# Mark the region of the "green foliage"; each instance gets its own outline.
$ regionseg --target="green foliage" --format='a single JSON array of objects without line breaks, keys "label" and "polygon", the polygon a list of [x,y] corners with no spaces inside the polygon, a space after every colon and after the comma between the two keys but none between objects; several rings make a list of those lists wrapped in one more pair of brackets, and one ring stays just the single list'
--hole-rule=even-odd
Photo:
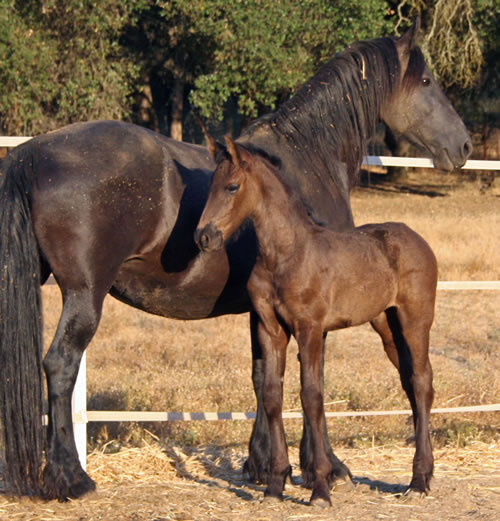
[{"label": "green foliage", "polygon": [[240,112],[249,117],[255,117],[264,110],[274,109],[279,101],[286,97],[303,83],[316,71],[319,65],[339,50],[355,40],[370,38],[390,32],[390,25],[384,18],[387,8],[386,2],[381,0],[369,0],[364,2],[312,0],[247,0],[201,0],[195,1],[180,0],[171,3],[188,15],[193,22],[193,30],[205,33],[213,38],[216,44],[210,71],[195,78],[191,100],[204,116],[222,118],[224,105],[230,97],[237,98]]},{"label": "green foliage", "polygon": [[453,90],[461,92],[456,99],[481,101],[490,114],[495,112],[499,75],[496,66],[500,50],[498,26],[500,5],[497,0],[437,0],[223,0],[35,0],[0,0],[0,129],[7,134],[37,134],[77,120],[135,117],[136,121],[166,132],[177,104],[177,117],[182,117],[183,96],[206,118],[221,119],[229,101],[246,118],[253,118],[275,108],[318,70],[319,66],[351,42],[394,33],[396,22],[401,26],[395,30],[401,33],[418,11],[422,14],[424,26],[422,42],[436,74]]},{"label": "green foliage", "polygon": [[[50,70],[53,48],[41,35],[33,30],[17,13],[11,1],[0,0],[0,108],[3,130],[13,134],[21,134],[27,130],[29,131],[43,120],[43,111],[42,107],[44,100],[53,96],[54,85],[51,80]],[[26,129],[22,122],[29,122],[31,128]]]},{"label": "green foliage", "polygon": [[44,131],[75,121],[102,118],[123,118],[130,109],[127,98],[136,75],[137,68],[123,57],[119,42],[121,31],[140,2],[133,0],[125,2],[114,0],[104,3],[87,0],[54,0],[19,2],[8,0],[0,0],[0,121],[3,131],[12,134],[32,134]]}]

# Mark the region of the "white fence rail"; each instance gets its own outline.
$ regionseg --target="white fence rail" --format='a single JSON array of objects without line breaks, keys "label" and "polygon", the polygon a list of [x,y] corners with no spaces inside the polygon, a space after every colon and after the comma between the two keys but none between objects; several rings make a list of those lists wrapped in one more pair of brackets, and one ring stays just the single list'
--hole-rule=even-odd
[{"label": "white fence rail", "polygon": [[[75,439],[82,466],[86,468],[87,438],[87,422],[92,421],[137,421],[153,422],[162,421],[200,421],[243,420],[256,418],[254,412],[231,412],[225,413],[203,412],[194,413],[184,412],[119,411],[87,411],[86,371],[86,356],[84,352],[73,396],[73,416]],[[398,166],[424,168],[434,168],[432,159],[422,158],[404,158],[388,156],[367,156],[362,163],[368,166]],[[500,290],[500,281],[439,281],[437,290]],[[500,411],[500,403],[494,404],[432,409],[431,413],[459,413]],[[348,416],[401,415],[411,415],[411,410],[392,410],[390,411],[354,411],[332,412],[325,413],[327,417]],[[468,160],[461,169],[488,170],[500,170],[500,161]],[[14,147],[28,141],[31,137],[10,137],[0,136],[0,147]],[[302,413],[296,412],[284,412],[283,418],[302,418]]]},{"label": "white fence rail", "polygon": [[[426,168],[434,168],[432,160],[427,158],[414,158],[385,156],[366,156],[363,162],[363,165],[370,166],[396,166],[403,167]],[[461,169],[486,170],[500,170],[500,161],[486,160],[468,160]]]}]

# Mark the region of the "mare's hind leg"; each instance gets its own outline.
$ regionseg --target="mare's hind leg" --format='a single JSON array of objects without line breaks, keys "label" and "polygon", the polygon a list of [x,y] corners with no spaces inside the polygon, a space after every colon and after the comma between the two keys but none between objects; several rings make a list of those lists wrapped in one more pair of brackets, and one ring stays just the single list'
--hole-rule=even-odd
[{"label": "mare's hind leg", "polygon": [[48,445],[47,462],[44,471],[45,498],[64,501],[68,498],[76,498],[95,489],[95,484],[81,467],[74,439],[71,402],[73,390],[83,352],[96,331],[99,321],[105,292],[98,294],[87,288],[76,290],[67,290],[63,292],[63,309],[55,337],[44,360],[44,369],[47,377],[49,406]]},{"label": "mare's hind leg", "polygon": [[[304,417],[303,434],[300,445],[300,465],[303,481],[303,486],[307,488],[312,488],[314,480],[314,456],[311,432],[311,427],[306,417]],[[329,478],[329,487],[333,486],[334,482],[340,479],[348,482],[352,482],[352,475],[349,469],[334,453],[330,445],[325,417],[322,425],[324,446],[332,469]],[[324,384],[324,354],[325,350],[326,334],[323,337],[323,342],[321,366],[321,387],[323,390]]]},{"label": "mare's hind leg", "polygon": [[413,414],[416,442],[416,450],[413,463],[413,475],[409,486],[409,490],[425,493],[429,490],[433,471],[433,457],[429,429],[430,411],[433,399],[432,376],[432,370],[428,354],[429,344],[429,333],[432,319],[421,315],[408,309],[401,309],[391,308],[370,323],[381,336],[387,355],[399,371],[402,384],[410,402]]}]

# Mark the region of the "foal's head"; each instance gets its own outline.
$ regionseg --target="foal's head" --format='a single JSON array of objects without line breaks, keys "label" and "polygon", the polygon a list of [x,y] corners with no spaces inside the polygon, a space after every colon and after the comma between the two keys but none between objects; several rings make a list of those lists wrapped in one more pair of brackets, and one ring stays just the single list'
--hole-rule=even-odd
[{"label": "foal's head", "polygon": [[221,249],[226,241],[241,225],[246,218],[250,216],[260,200],[260,186],[258,173],[264,169],[269,169],[264,160],[230,139],[226,137],[226,148],[216,142],[211,136],[207,135],[210,153],[218,160],[208,199],[198,225],[195,235],[195,240],[202,251],[212,251]]}]

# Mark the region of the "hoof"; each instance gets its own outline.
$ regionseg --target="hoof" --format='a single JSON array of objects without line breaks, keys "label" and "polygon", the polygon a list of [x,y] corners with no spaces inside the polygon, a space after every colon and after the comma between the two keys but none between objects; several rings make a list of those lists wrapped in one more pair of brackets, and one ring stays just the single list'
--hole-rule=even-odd
[{"label": "hoof", "polygon": [[341,481],[348,482],[352,483],[353,479],[352,478],[352,474],[350,470],[344,463],[340,463],[340,465],[334,468],[330,476],[330,483],[332,484],[340,480]]},{"label": "hoof", "polygon": [[48,465],[44,470],[43,477],[44,487],[43,494],[43,498],[47,500],[57,499],[58,501],[63,502],[81,497],[86,494],[95,491],[96,487],[95,483],[80,467],[73,471],[57,466]]},{"label": "hoof", "polygon": [[278,496],[272,495],[267,495],[265,492],[263,499],[262,498],[262,503],[267,504],[277,504],[283,502],[283,498],[284,499],[282,494]]},{"label": "hoof", "polygon": [[[328,482],[330,489],[334,487],[339,481],[344,482],[348,482],[352,483],[352,475],[348,467],[343,463],[337,460],[332,463],[333,468],[328,478]],[[306,468],[302,468],[302,485],[304,488],[311,489],[313,488],[314,478],[314,473],[312,469]]]},{"label": "hoof", "polygon": [[256,464],[250,456],[245,462],[243,466],[243,474],[246,479],[251,483],[264,484],[268,484],[270,476],[270,470],[268,466]]},{"label": "hoof", "polygon": [[335,481],[334,484],[334,488],[335,492],[349,492],[355,489],[356,487],[355,483],[353,482],[352,477],[353,476],[349,475]]},{"label": "hoof", "polygon": [[332,506],[331,501],[329,498],[327,500],[326,498],[317,496],[319,497],[311,498],[310,501],[310,505],[315,507],[324,508],[328,508]]},{"label": "hoof", "polygon": [[424,491],[416,490],[412,488],[408,487],[403,494],[404,497],[411,498],[418,498],[418,499],[427,497],[428,491]]},{"label": "hoof", "polygon": [[429,475],[414,475],[407,489],[403,495],[407,495],[413,492],[416,494],[427,495],[430,490],[430,484],[432,473],[427,474]]}]

